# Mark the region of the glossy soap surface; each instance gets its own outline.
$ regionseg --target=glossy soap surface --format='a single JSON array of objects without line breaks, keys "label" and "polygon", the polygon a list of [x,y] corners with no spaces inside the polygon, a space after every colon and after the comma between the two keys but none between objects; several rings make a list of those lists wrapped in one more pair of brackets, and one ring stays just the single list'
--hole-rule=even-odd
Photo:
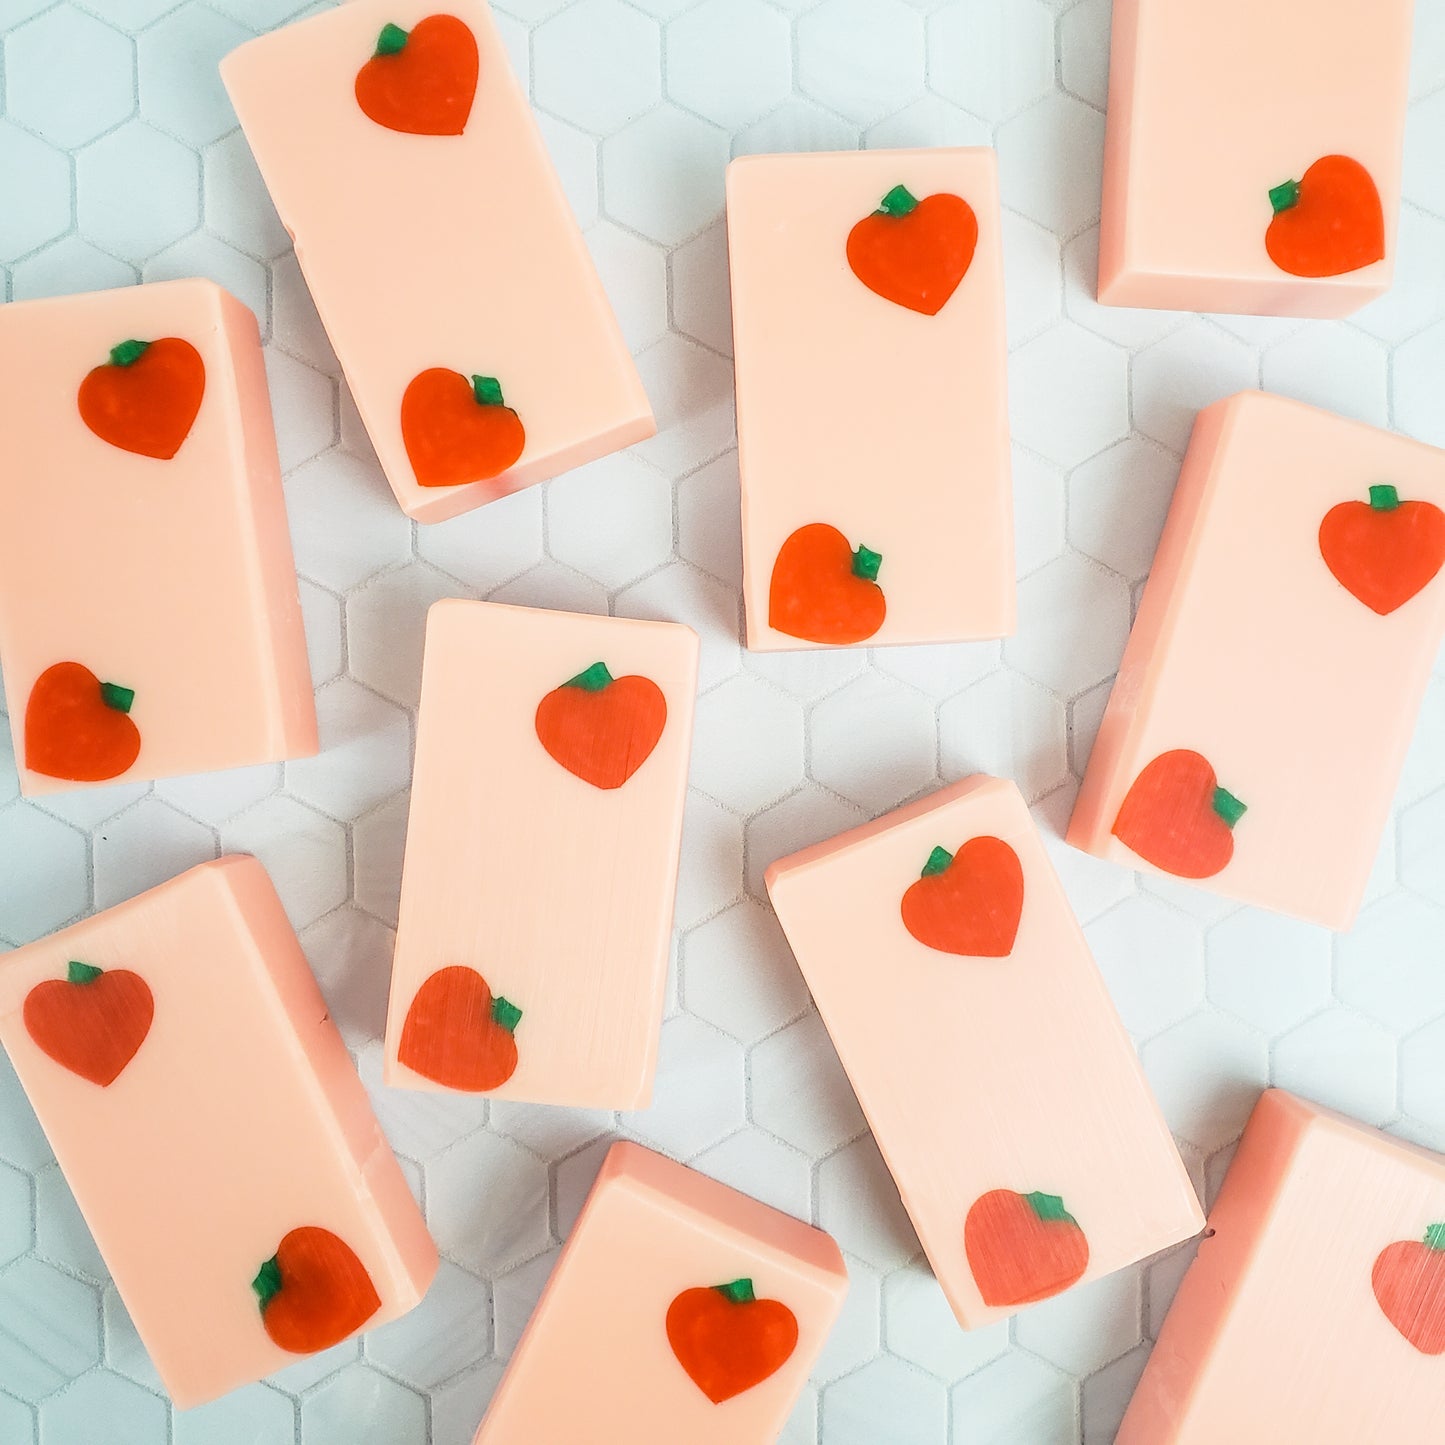
[{"label": "glossy soap surface", "polygon": [[[73,661],[136,694],[128,716],[139,736],[139,754],[113,780],[135,782],[303,757],[317,751],[316,721],[270,403],[256,319],[240,302],[210,281],[187,280],[0,307],[0,423],[7,453],[0,489],[0,655],[22,788],[30,796],[74,790],[77,781],[26,767],[25,719],[35,683],[54,665]],[[204,394],[172,457],[141,455],[103,438],[84,423],[77,397],[90,372],[101,366],[115,379],[128,369],[108,364],[111,350],[129,340],[182,342],[194,349],[205,373]],[[165,405],[170,387],[114,397],[123,441],[128,419]],[[58,768],[74,756],[60,748]]]},{"label": "glossy soap surface", "polygon": [[[516,86],[496,24],[484,0],[456,0],[445,10],[469,28],[479,51],[479,77],[468,119],[460,135],[418,135],[381,125],[362,110],[356,95],[356,74],[373,55],[384,25],[410,30],[439,11],[429,0],[357,0],[244,47],[226,59],[221,70],[280,217],[297,239],[297,254],[377,455],[405,512],[421,521],[440,521],[643,439],[656,430],[646,396],[524,98]],[[402,400],[414,378],[437,367],[456,373],[466,409],[466,379],[479,374],[495,378],[527,431],[521,459],[499,476],[457,486],[420,485],[402,433]]]},{"label": "glossy soap surface", "polygon": [[[633,1143],[613,1145],[478,1434],[475,1445],[529,1445],[542,1440],[608,1441],[623,1438],[638,1445],[773,1445],[844,1301],[848,1280],[843,1258],[830,1236]],[[667,1322],[685,1291],[731,1283],[742,1276],[750,1280],[758,1300],[777,1300],[795,1317],[797,1341],[769,1376],[716,1403],[688,1376],[674,1350]],[[729,1331],[752,1328],[723,1313],[703,1341],[720,1351]]]},{"label": "glossy soap surface", "polygon": [[[980,775],[769,867],[768,892],[935,1273],[961,1325],[975,1329],[1072,1284],[1110,1273],[1193,1235],[1203,1224],[1196,1197],[1020,795],[1012,783]],[[1054,1248],[1011,1200],[980,1201],[1000,1190],[1059,1199],[1087,1241],[1087,1257],[1053,1258]],[[919,878],[939,846],[955,857],[940,904],[918,906],[921,889],[942,889],[945,877]],[[961,938],[944,925],[991,913],[1002,929]],[[978,838],[1006,861],[974,856]]]},{"label": "glossy soap surface", "polygon": [[[886,617],[860,640],[881,644],[997,638],[1013,631],[1015,612],[997,160],[991,149],[981,148],[741,158],[728,171],[728,231],[736,365],[748,647],[764,651],[798,649],[818,642],[770,624],[775,564],[788,538],[802,527],[823,523],[883,557],[876,581],[886,600]],[[943,307],[931,316],[871,290],[849,264],[849,237],[900,184],[921,204],[911,216],[880,222],[901,271],[921,252],[931,258],[928,229],[953,229],[928,217],[931,196],[960,196],[972,213],[978,241]],[[808,596],[823,584],[804,577],[795,584]]]},{"label": "glossy soap surface", "polygon": [[[1120,0],[1114,9],[1099,284],[1100,299],[1110,305],[1319,317],[1345,316],[1387,291],[1393,279],[1399,215],[1405,110],[1414,0],[1337,0],[1325,7],[1300,6],[1293,0]],[[1277,266],[1264,242],[1273,213],[1269,192],[1286,181],[1299,181],[1316,160],[1344,154],[1367,170],[1382,203],[1385,244],[1382,260],[1326,277],[1301,277]]]},{"label": "glossy soap surface", "polygon": [[[365,1267],[378,1298],[369,1328],[395,1318],[418,1304],[436,1270],[436,1251],[263,866],[240,855],[201,866],[148,893],[0,959],[0,1038],[161,1379],[177,1407],[191,1408],[297,1361],[266,1332],[252,1281],[291,1230],[323,1227],[342,1239]],[[71,960],[102,970],[102,979],[68,987],[82,993],[124,973],[141,981],[153,1000],[154,1016],[121,1072],[105,1085],[56,1061],[56,1043],[85,1051],[76,1004],[51,1006],[49,1029],[40,1030],[33,991],[65,978]],[[124,998],[109,1022],[135,1021]]]}]

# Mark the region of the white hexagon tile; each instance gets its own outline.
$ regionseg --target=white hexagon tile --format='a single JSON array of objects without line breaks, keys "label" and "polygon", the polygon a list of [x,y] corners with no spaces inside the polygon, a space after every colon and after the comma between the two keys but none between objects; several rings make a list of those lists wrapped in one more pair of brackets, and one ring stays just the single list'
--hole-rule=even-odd
[{"label": "white hexagon tile", "polygon": [[[220,54],[326,0],[0,0],[0,271],[8,300],[203,273],[258,309],[268,355],[325,752],[289,766],[22,802],[0,745],[0,944],[20,944],[224,850],[252,850],[269,865],[446,1258],[435,1287],[414,1315],[199,1411],[173,1415],[10,1069],[0,1058],[0,1442],[12,1445],[467,1445],[611,1137],[634,1136],[832,1230],[849,1254],[848,1305],[784,1436],[785,1445],[1108,1445],[1187,1258],[1187,1248],[970,1336],[953,1326],[761,888],[767,861],[979,767],[1019,778],[1195,1177],[1213,1192],[1259,1086],[1284,1083],[1435,1148],[1445,1143],[1445,668],[1438,672],[1365,911],[1345,938],[1139,878],[1071,852],[1058,840],[1158,537],[1194,409],[1242,386],[1263,385],[1443,444],[1445,348],[1445,26],[1420,4],[1397,288],[1347,323],[1292,323],[1104,310],[1093,301],[1109,18],[1107,0],[497,0],[505,36],[658,412],[660,435],[629,453],[436,528],[417,529],[393,505],[215,72]],[[1019,635],[1003,644],[750,658],[740,650],[737,482],[722,206],[724,162],[744,151],[996,143],[1002,170],[1021,589]],[[676,962],[654,1109],[620,1117],[385,1092],[378,1064],[426,606],[448,594],[687,621],[703,635],[702,688],[677,911]]]}]

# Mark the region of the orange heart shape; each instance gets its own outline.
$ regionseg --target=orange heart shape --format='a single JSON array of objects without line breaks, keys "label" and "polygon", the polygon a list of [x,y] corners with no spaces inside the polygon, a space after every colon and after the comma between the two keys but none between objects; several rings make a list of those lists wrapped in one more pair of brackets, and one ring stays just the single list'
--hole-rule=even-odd
[{"label": "orange heart shape", "polygon": [[475,37],[463,20],[449,14],[435,14],[420,21],[408,32],[388,24],[379,36],[375,54],[360,68],[355,81],[356,100],[364,113],[377,124],[397,132],[430,136],[450,136],[463,134],[474,102],[479,76],[479,53]]},{"label": "orange heart shape", "polygon": [[398,1051],[399,1061],[414,1072],[452,1089],[480,1093],[498,1087],[514,1074],[519,1059],[514,1033],[523,1013],[504,998],[494,998],[487,982],[477,971],[455,964],[431,974],[416,993],[406,1015]]},{"label": "orange heart shape", "polygon": [[663,693],[651,679],[636,674],[613,679],[604,662],[599,662],[543,697],[535,714],[535,729],[539,740],[552,758],[574,775],[602,790],[618,789],[630,779],[653,752],[666,725],[667,707]]},{"label": "orange heart shape", "polygon": [[812,523],[796,530],[785,541],[774,563],[769,595],[769,625],[780,633],[829,646],[855,644],[876,635],[886,618],[886,598],[876,579],[883,558],[861,545],[855,553],[844,535],[830,524]]},{"label": "orange heart shape", "polygon": [[50,667],[36,680],[27,703],[25,722],[25,766],[34,772],[71,781],[98,782],[121,776],[136,762],[141,746],[141,734],[128,715],[135,693],[112,683],[101,683],[95,674],[78,662],[61,662]]},{"label": "orange heart shape", "polygon": [[283,1237],[275,1255],[263,1264],[251,1286],[258,1296],[265,1332],[279,1348],[294,1354],[312,1354],[329,1348],[359,1330],[380,1308],[381,1300],[365,1266],[348,1244],[331,1231],[314,1225],[293,1229]]},{"label": "orange heart shape", "polygon": [[1135,853],[1163,871],[1186,878],[1206,878],[1218,873],[1233,859],[1233,829],[1247,809],[1243,803],[1217,784],[1215,768],[1198,752],[1180,749],[1163,753],[1148,764],[1131,785],[1111,831]]},{"label": "orange heart shape", "polygon": [[873,292],[900,306],[929,316],[936,315],[954,294],[972,263],[978,239],[978,221],[973,209],[962,197],[949,193],[936,193],[917,201],[901,184],[888,193],[877,210],[860,221],[851,230],[846,247],[848,262],[856,277]]},{"label": "orange heart shape", "polygon": [[1298,182],[1288,180],[1268,193],[1275,213],[1266,231],[1266,250],[1278,268],[1296,276],[1318,278],[1348,273],[1383,259],[1386,253],[1384,214],[1378,190],[1366,167],[1349,157],[1331,154],[1313,162]]},{"label": "orange heart shape", "polygon": [[123,450],[161,460],[173,459],[190,432],[202,405],[206,383],[205,363],[196,348],[182,338],[168,337],[151,342],[125,341],[113,348],[108,362],[91,370],[82,382],[77,395],[78,410],[87,427],[104,441]]},{"label": "orange heart shape", "polygon": [[1022,867],[1014,848],[996,837],[982,836],[968,840],[953,856],[936,847],[924,867],[922,876],[907,889],[900,903],[903,922],[911,936],[931,949],[958,955],[984,957],[1006,957],[1012,950],[1022,914],[1024,887]]},{"label": "orange heart shape", "polygon": [[1445,510],[1424,501],[1401,501],[1393,485],[1370,486],[1370,502],[1350,501],[1338,504],[1325,515],[1319,531],[1320,552],[1332,574],[1346,589],[1377,614],[1389,615],[1424,589],[1445,565]]},{"label": "orange heart shape", "polygon": [[968,1211],[964,1229],[966,1254],[983,1302],[990,1307],[1012,1307],[1047,1298],[1068,1288],[1082,1276],[1090,1260],[1086,1235],[1065,1209],[1061,1197],[1036,1192],[1025,1195],[1001,1188],[982,1195]]},{"label": "orange heart shape", "polygon": [[518,460],[525,446],[525,430],[516,412],[502,402],[501,390],[494,378],[464,376],[444,368],[430,368],[416,376],[405,390],[401,410],[403,440],[418,484],[423,487],[451,487],[491,479],[506,471]]},{"label": "orange heart shape", "polygon": [[689,1288],[674,1298],[666,1314],[666,1333],[674,1354],[690,1378],[715,1405],[751,1389],[774,1374],[794,1354],[799,1334],[796,1316],[788,1306],[776,1300],[755,1298],[751,1279],[741,1279],[724,1286]]},{"label": "orange heart shape", "polygon": [[23,1008],[24,1027],[37,1046],[58,1065],[102,1087],[108,1087],[126,1068],[148,1036],[154,1018],[154,1000],[150,988],[140,976],[128,970],[103,970],[72,960],[65,980],[53,979],[35,985],[26,996]]}]

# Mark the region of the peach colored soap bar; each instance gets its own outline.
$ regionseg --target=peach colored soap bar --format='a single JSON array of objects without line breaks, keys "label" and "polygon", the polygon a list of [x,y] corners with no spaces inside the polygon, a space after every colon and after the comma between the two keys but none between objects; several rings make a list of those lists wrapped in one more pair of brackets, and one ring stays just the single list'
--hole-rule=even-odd
[{"label": "peach colored soap bar", "polygon": [[1069,826],[1068,842],[1106,859],[1200,881],[1216,892],[1341,929],[1351,925],[1365,888],[1436,651],[1445,632],[1445,452],[1284,399],[1246,392],[1204,410],[1196,423],[1165,530]]},{"label": "peach colored soap bar", "polygon": [[1278,1090],[1269,1090],[1257,1104],[1209,1219],[1210,1229],[1177,1294],[1117,1437],[1117,1445],[1365,1445],[1434,1445],[1445,1397],[1441,1355],[1445,1348],[1445,1159]]},{"label": "peach colored soap bar", "polygon": [[767,889],[931,1265],[962,1326],[973,1329],[1083,1281],[1110,1273],[1196,1233],[1204,1224],[1192,1186],[1026,807],[1014,784],[979,774],[877,820],[770,865]]},{"label": "peach colored soap bar", "polygon": [[1395,259],[1413,0],[1135,0],[1114,0],[1098,295],[1108,305],[1317,317],[1345,316],[1390,288]]},{"label": "peach colored soap bar", "polygon": [[155,889],[0,959],[0,1037],[171,1399],[182,1409],[208,1401],[354,1333],[393,1320],[419,1303],[437,1267],[437,1253],[263,866],[250,857],[233,857],[192,869]]},{"label": "peach colored soap bar", "polygon": [[0,306],[0,429],[6,452],[0,488],[0,653],[22,792],[35,796],[111,780],[132,782],[311,755],[318,748],[313,697],[258,328],[251,312],[213,282],[186,280]]},{"label": "peach colored soap bar", "polygon": [[1015,603],[1001,240],[996,157],[988,148],[746,157],[729,165],[727,185],[748,647],[765,651],[858,643],[914,643],[1002,637],[1014,631]]},{"label": "peach colored soap bar", "polygon": [[454,1088],[525,1101],[605,1108],[639,1108],[650,1100],[665,986],[698,666],[698,636],[685,626],[450,600],[434,604],[428,618],[414,773],[386,1042],[386,1081],[415,1089]]},{"label": "peach colored soap bar", "polygon": [[617,1143],[612,1147],[475,1439],[483,1445],[773,1445],[844,1302],[848,1282],[840,1251],[829,1235],[634,1143]]},{"label": "peach colored soap bar", "polygon": [[[383,469],[407,514],[425,523],[444,520],[653,435],[655,425],[644,391],[488,7],[480,0],[354,0],[243,45],[223,61],[222,76],[281,219],[294,238],[297,256]],[[474,390],[475,376],[497,384]]]}]

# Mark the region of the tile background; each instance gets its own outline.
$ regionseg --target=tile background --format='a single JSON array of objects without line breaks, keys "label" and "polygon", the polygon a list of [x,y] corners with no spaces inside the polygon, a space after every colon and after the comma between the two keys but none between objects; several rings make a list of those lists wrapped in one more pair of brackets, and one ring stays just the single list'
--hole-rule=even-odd
[{"label": "tile background", "polygon": [[[784,1439],[793,1445],[1105,1445],[1185,1264],[1187,1249],[1031,1310],[1015,1324],[966,1336],[953,1328],[770,912],[760,878],[770,859],[976,768],[1015,775],[1026,791],[1200,1187],[1213,1193],[1256,1090],[1273,1080],[1436,1147],[1445,1146],[1445,672],[1437,674],[1361,923],[1342,938],[1108,868],[1057,843],[1151,557],[1195,408],[1258,383],[1445,445],[1445,3],[1420,0],[1398,287],[1347,324],[1103,311],[1092,301],[1110,7],[1092,0],[500,0],[502,26],[659,413],[661,434],[635,450],[435,529],[416,529],[393,506],[214,70],[217,58],[253,33],[304,11],[292,0],[0,0],[0,273],[12,299],[201,273],[228,285],[263,318],[326,752],[316,761],[22,804],[8,757],[0,760],[0,942],[21,943],[225,850],[253,850],[272,870],[366,1079],[375,1087],[425,606],[448,594],[687,620],[704,635],[702,695],[678,911],[677,963],[655,1109],[617,1117],[376,1092],[378,1107],[448,1259],[427,1302],[410,1317],[204,1410],[173,1417],[8,1066],[0,1059],[0,1441],[10,1445],[466,1445],[612,1136],[636,1137],[833,1230],[850,1256],[851,1302]],[[1019,635],[1003,645],[747,658],[738,648],[738,531],[721,174],[728,155],[758,150],[993,142],[1002,162],[1018,512]]]}]

